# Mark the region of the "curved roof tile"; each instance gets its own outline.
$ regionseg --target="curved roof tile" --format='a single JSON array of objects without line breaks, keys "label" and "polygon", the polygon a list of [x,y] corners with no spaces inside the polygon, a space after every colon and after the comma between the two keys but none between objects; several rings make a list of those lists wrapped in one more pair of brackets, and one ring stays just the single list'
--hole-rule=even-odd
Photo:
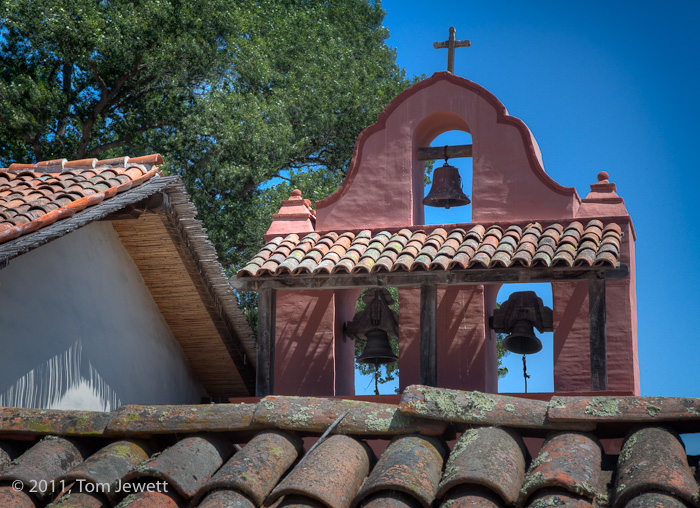
[{"label": "curved roof tile", "polygon": [[524,228],[516,224],[505,227],[476,225],[467,232],[458,226],[452,229],[436,228],[428,234],[422,230],[412,231],[403,229],[394,234],[384,231],[373,233],[368,229],[356,234],[349,232],[312,233],[300,240],[296,235],[276,238],[265,246],[238,273],[238,277],[255,277],[312,274],[359,273],[379,273],[480,268],[507,268],[511,267],[554,266],[615,267],[619,261],[622,230],[615,224],[609,224],[601,240],[597,234],[602,234],[601,221],[593,220],[588,225],[582,238],[583,225],[576,221],[565,224],[552,224],[544,228],[538,223],[533,223]]},{"label": "curved roof tile", "polygon": [[[13,164],[8,168],[0,168],[0,244],[37,230],[67,215],[55,215],[42,221],[49,212],[48,206],[32,208],[35,213],[29,215],[18,213],[10,215],[4,212],[13,211],[27,203],[34,205],[37,200],[43,205],[53,205],[53,210],[67,208],[77,212],[136,186],[156,176],[158,169],[156,165],[163,162],[159,154],[149,156],[133,158],[126,157],[118,160],[124,167],[116,168],[112,165],[114,160],[97,161],[96,159],[87,159],[76,161],[46,161],[35,164]],[[78,172],[75,168],[91,170]],[[110,180],[119,174],[118,180]]]}]

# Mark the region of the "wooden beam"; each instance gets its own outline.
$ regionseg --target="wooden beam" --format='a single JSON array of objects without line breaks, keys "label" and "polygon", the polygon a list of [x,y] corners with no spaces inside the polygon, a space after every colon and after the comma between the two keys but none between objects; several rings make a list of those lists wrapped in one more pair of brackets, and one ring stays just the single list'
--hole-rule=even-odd
[{"label": "wooden beam", "polygon": [[425,284],[446,285],[479,285],[503,283],[574,282],[598,278],[611,279],[620,279],[629,276],[629,267],[623,264],[614,269],[598,267],[547,267],[473,268],[447,271],[443,270],[404,272],[382,272],[371,274],[344,274],[292,275],[235,278],[231,280],[231,284],[235,289],[243,291],[258,291],[264,288],[281,290],[316,289],[336,289],[405,286],[421,286]]},{"label": "wooden beam", "polygon": [[258,298],[258,333],[257,356],[256,389],[256,397],[263,397],[272,394],[274,389],[274,367],[276,300],[276,293],[275,289],[265,288],[259,291]]},{"label": "wooden beam", "polygon": [[608,385],[607,368],[607,353],[605,291],[605,279],[594,278],[589,280],[589,315],[591,382],[591,389],[595,391],[602,391],[607,390]]},{"label": "wooden beam", "polygon": [[430,386],[437,386],[437,286],[433,284],[426,284],[421,286],[420,305],[420,350],[419,377],[421,385]]},{"label": "wooden beam", "polygon": [[472,156],[472,145],[453,145],[455,146],[439,147],[422,147],[418,148],[418,161],[433,160],[445,159],[445,150],[448,159],[470,157]]}]

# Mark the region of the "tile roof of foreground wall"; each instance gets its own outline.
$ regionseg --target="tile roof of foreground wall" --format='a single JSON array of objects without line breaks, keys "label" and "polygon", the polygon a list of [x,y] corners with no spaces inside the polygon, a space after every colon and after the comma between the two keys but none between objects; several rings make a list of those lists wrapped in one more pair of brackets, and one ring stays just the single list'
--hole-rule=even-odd
[{"label": "tile roof of foreground wall", "polygon": [[601,220],[590,220],[585,227],[581,222],[557,223],[544,226],[537,222],[524,225],[470,225],[469,229],[458,227],[448,229],[437,227],[429,231],[421,229],[402,229],[397,232],[363,230],[358,232],[310,233],[302,237],[295,234],[274,238],[238,273],[238,277],[257,277],[287,275],[347,273],[406,272],[417,270],[446,270],[476,268],[576,266],[606,266],[615,268],[619,260],[621,245],[621,227],[615,223],[604,224]]},{"label": "tile roof of foreground wall", "polygon": [[[698,486],[694,474],[698,459],[687,456],[677,432],[700,432],[700,399],[641,397],[554,397],[550,402],[411,385],[403,394],[400,404],[297,397],[268,397],[254,403],[189,406],[124,406],[111,413],[0,408],[0,506],[103,507],[257,507],[261,506],[346,508],[355,506],[416,508],[473,506],[494,507],[602,506],[636,508],[656,506],[680,507],[699,506]],[[625,437],[621,452],[606,453],[599,439]],[[523,440],[533,436],[546,438],[536,457],[530,457]],[[304,449],[346,412],[329,437],[310,452]],[[150,485],[155,492],[134,492]]]}]

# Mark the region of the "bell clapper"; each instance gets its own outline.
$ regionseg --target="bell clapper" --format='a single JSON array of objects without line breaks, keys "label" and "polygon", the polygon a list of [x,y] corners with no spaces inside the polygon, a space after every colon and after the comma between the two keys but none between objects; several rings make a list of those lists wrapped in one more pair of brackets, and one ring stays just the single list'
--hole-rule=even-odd
[{"label": "bell clapper", "polygon": [[527,393],[527,381],[531,376],[527,374],[526,357],[524,353],[522,357],[523,365],[524,385],[524,393]]}]

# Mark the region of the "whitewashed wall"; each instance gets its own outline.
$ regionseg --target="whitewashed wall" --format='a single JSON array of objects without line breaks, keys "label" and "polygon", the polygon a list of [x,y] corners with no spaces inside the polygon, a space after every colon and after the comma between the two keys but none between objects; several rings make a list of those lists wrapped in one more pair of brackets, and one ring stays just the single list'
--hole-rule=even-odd
[{"label": "whitewashed wall", "polygon": [[198,403],[204,391],[191,372],[182,351],[156,306],[137,269],[110,223],[98,221],[10,261],[9,265],[0,271],[0,406],[9,406],[110,411],[121,404],[161,404]]}]

